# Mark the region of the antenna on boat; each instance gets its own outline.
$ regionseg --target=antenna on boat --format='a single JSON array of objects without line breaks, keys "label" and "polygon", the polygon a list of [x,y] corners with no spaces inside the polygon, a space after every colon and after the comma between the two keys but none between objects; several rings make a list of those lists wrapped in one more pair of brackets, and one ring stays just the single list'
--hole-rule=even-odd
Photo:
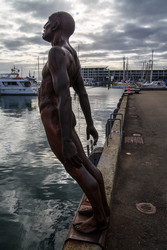
[{"label": "antenna on boat", "polygon": [[19,71],[19,69],[15,67],[15,64],[11,70],[12,73],[11,74],[18,76],[19,76],[20,69]]}]

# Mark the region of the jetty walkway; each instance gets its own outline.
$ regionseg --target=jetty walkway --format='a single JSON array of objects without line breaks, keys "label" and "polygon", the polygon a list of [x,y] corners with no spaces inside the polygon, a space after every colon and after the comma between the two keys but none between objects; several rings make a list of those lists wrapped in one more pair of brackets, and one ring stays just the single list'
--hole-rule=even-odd
[{"label": "jetty walkway", "polygon": [[[106,242],[106,250],[162,250],[167,249],[167,153],[167,91],[163,90],[140,91],[140,94],[136,94],[124,96],[117,116],[118,120],[115,121],[108,139],[105,144],[103,152],[97,167],[102,171],[104,178],[108,202],[110,203],[111,211],[110,225],[108,231]],[[64,249],[78,249],[83,250],[88,249],[97,250],[101,249],[100,245],[92,244],[85,242],[79,242],[71,240],[65,244]],[[120,125],[123,129],[123,133],[121,137]],[[123,122],[120,124],[120,116]]]}]

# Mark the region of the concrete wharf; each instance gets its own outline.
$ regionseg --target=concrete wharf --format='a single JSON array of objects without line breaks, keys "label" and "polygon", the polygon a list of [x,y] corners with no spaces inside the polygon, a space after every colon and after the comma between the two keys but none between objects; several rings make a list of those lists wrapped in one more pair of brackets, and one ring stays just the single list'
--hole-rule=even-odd
[{"label": "concrete wharf", "polygon": [[[167,227],[166,223],[167,219],[167,129],[167,91],[163,90],[142,91],[138,94],[124,96],[117,116],[108,139],[105,144],[98,166],[103,175],[104,179],[107,197],[111,210],[110,224],[106,240],[106,250],[163,250],[167,249]],[[94,244],[72,240],[68,240],[64,247],[65,250],[69,249],[84,250],[86,249],[97,250],[103,249],[99,244]]]}]

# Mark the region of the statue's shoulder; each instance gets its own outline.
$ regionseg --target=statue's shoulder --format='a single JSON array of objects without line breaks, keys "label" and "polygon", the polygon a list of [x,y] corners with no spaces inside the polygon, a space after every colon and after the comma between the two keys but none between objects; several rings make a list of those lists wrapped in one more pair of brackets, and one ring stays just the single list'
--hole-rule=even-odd
[{"label": "statue's shoulder", "polygon": [[54,46],[50,49],[48,57],[48,61],[49,63],[53,63],[53,62],[57,65],[65,65],[66,63],[66,54],[63,48],[59,46]]},{"label": "statue's shoulder", "polygon": [[54,46],[50,49],[49,54],[50,55],[54,54],[55,56],[58,55],[65,55],[64,49],[62,47],[58,46]]}]

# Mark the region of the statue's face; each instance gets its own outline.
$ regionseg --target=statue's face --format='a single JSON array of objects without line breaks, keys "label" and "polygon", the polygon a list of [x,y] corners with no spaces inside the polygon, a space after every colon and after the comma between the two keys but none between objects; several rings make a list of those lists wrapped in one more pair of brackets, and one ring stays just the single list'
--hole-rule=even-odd
[{"label": "statue's face", "polygon": [[49,18],[47,23],[44,25],[43,30],[42,38],[47,41],[50,42],[51,42],[53,34],[52,28],[53,28],[52,22],[51,22],[50,18]]}]

